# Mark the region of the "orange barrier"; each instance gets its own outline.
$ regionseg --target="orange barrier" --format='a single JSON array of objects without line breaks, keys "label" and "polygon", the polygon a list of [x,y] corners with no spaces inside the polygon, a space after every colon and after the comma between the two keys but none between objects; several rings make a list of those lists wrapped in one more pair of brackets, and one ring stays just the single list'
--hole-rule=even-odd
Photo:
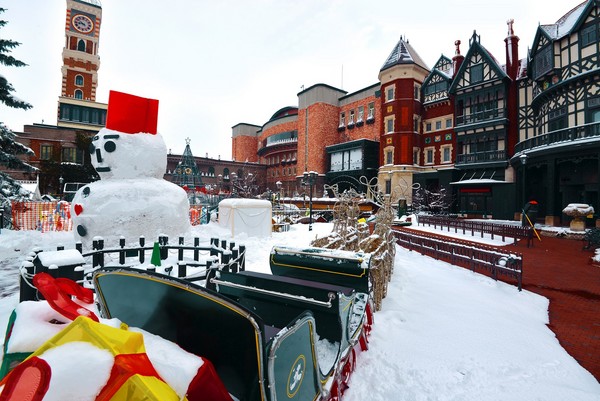
[{"label": "orange barrier", "polygon": [[65,201],[39,202],[17,202],[13,201],[11,206],[12,210],[12,222],[14,230],[35,230],[43,232],[56,231],[68,231],[72,230],[72,222],[70,212],[70,203]]},{"label": "orange barrier", "polygon": [[[73,227],[70,210],[70,203],[66,201],[36,202],[21,202],[13,201],[11,205],[12,211],[12,225],[14,230],[35,230],[43,232],[58,231],[71,231]],[[207,212],[207,207],[199,205],[190,205],[190,223],[193,225],[204,224],[208,223]]]}]

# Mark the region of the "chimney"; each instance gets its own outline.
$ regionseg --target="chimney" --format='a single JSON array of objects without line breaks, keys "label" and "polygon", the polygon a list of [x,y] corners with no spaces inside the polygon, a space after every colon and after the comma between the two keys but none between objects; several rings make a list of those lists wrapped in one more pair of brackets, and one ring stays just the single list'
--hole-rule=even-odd
[{"label": "chimney", "polygon": [[519,66],[518,49],[518,45],[519,37],[515,36],[513,29],[514,19],[507,20],[508,30],[507,38],[505,39],[506,47],[506,73],[511,79],[515,80],[517,77]]},{"label": "chimney", "polygon": [[453,78],[455,77],[461,65],[464,60],[464,56],[460,54],[460,47],[461,41],[456,39],[455,43],[454,43],[456,47],[455,54],[452,60],[453,60]]}]

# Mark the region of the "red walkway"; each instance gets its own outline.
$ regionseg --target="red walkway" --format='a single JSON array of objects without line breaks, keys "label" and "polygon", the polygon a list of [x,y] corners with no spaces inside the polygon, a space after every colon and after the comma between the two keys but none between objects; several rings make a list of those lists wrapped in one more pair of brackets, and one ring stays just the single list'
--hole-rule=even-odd
[{"label": "red walkway", "polygon": [[523,288],[549,298],[549,327],[554,333],[565,350],[596,378],[600,382],[600,267],[590,264],[593,251],[582,251],[583,241],[541,236],[541,242],[534,238],[534,247],[527,248],[525,242],[500,247],[505,250],[523,253]]}]

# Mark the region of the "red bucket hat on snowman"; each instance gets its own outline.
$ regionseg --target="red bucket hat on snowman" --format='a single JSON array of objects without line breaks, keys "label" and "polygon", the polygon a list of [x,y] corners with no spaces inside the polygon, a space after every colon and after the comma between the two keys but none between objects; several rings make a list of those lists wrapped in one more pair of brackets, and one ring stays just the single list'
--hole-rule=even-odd
[{"label": "red bucket hat on snowman", "polygon": [[155,135],[157,131],[158,100],[152,99],[144,98],[121,92],[115,91],[109,91],[109,98],[106,124],[106,128],[112,130],[130,134],[141,133],[147,133]]}]

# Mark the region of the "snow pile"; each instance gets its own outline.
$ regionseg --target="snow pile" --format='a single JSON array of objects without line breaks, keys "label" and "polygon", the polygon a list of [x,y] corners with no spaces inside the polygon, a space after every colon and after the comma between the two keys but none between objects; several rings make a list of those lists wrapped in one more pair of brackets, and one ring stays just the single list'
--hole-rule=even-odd
[{"label": "snow pile", "polygon": [[[394,272],[381,311],[376,313],[368,351],[360,354],[343,401],[394,401],[443,400],[468,401],[527,400],[562,401],[567,400],[600,401],[600,383],[566,353],[548,326],[548,299],[524,290],[520,292],[513,286],[492,279],[397,247]],[[273,246],[307,246],[316,235],[323,236],[331,232],[332,224],[318,224],[309,233],[307,225],[292,225],[289,232],[276,232],[266,239],[240,234],[235,242],[247,246],[247,270],[269,272],[269,255]],[[18,232],[3,230],[0,236],[0,256],[23,254],[41,237],[47,248],[66,241],[63,233]],[[207,242],[210,237],[228,238],[228,231],[215,223],[192,228],[192,234]],[[0,298],[0,330],[5,327],[10,313],[17,302],[17,297]],[[175,359],[168,362],[181,367],[189,375],[193,368]],[[84,379],[77,374],[70,378],[75,383]],[[3,272],[16,268],[17,264],[4,267]],[[69,249],[73,243],[64,243]],[[166,350],[167,355],[177,355]],[[4,246],[5,238],[10,245]]]}]

